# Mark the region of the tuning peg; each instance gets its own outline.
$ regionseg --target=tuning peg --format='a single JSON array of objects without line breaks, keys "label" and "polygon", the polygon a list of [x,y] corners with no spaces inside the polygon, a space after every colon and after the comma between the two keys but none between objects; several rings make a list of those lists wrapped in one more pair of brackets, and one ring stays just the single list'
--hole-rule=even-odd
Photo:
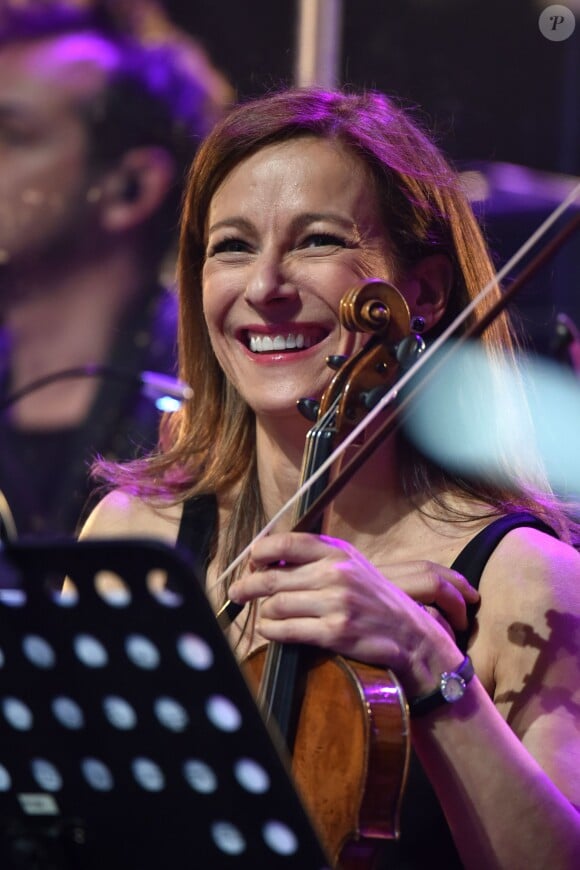
[{"label": "tuning peg", "polygon": [[419,334],[412,334],[401,340],[396,349],[397,360],[404,371],[408,370],[417,360],[424,351],[426,346],[424,341]]},{"label": "tuning peg", "polygon": [[297,401],[297,407],[302,416],[311,422],[316,422],[318,415],[320,404],[315,398],[302,398]]},{"label": "tuning peg", "polygon": [[339,369],[345,363],[348,358],[346,355],[341,355],[337,354],[335,355],[329,355],[326,359],[326,363],[328,367],[335,371]]},{"label": "tuning peg", "polygon": [[364,408],[368,411],[372,410],[378,403],[389,391],[389,387],[382,385],[374,388],[370,390],[361,392],[360,397],[360,401]]}]

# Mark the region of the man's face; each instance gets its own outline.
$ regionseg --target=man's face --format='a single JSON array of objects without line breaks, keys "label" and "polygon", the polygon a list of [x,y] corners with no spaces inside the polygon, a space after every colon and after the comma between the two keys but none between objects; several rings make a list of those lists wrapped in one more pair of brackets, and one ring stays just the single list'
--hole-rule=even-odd
[{"label": "man's face", "polygon": [[85,243],[94,244],[94,233],[98,231],[97,213],[98,189],[94,172],[90,169],[88,131],[79,107],[99,94],[104,83],[106,71],[115,61],[112,48],[96,37],[89,35],[75,35],[15,44],[0,48],[0,267],[16,273],[36,260],[41,264],[72,255],[73,251],[85,250]]}]

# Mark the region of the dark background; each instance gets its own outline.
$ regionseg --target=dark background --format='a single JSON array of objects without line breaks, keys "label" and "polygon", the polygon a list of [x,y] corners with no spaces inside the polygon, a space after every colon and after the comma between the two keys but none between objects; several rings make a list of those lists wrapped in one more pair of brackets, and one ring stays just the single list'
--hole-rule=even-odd
[{"label": "dark background", "polygon": [[[423,109],[447,153],[456,158],[510,161],[545,170],[580,174],[580,136],[578,108],[580,97],[580,22],[572,36],[563,42],[550,42],[539,32],[538,19],[542,6],[535,0],[343,0],[343,33],[340,72],[341,84],[379,88]],[[228,75],[242,97],[256,95],[274,86],[292,83],[295,59],[297,0],[164,0],[174,19],[200,39],[218,66]]]},{"label": "dark background", "polygon": [[[572,37],[562,42],[551,42],[541,34],[537,22],[543,6],[539,0],[343,0],[343,28],[339,84],[381,89],[416,109],[449,157],[461,168],[471,164],[517,164],[533,171],[524,176],[524,190],[506,192],[493,184],[490,198],[479,211],[499,267],[557,203],[561,191],[545,173],[580,174],[580,2],[571,0],[563,4],[576,12],[577,25]],[[174,20],[199,38],[216,64],[232,81],[240,98],[258,95],[272,88],[293,83],[296,56],[298,0],[164,0]],[[542,351],[549,342],[555,312],[563,310],[580,321],[580,242],[577,235],[560,256],[527,288],[518,306],[534,343]]]}]

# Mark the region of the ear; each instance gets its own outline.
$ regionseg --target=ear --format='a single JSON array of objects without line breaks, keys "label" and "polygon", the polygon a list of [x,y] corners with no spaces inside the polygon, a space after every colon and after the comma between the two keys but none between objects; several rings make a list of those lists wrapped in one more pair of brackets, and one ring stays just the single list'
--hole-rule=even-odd
[{"label": "ear", "polygon": [[161,206],[175,179],[176,170],[174,161],[170,154],[163,148],[149,146],[131,149],[124,154],[114,169],[108,171],[101,180],[99,204],[102,227],[111,232],[121,232],[136,228],[149,220]]},{"label": "ear", "polygon": [[453,282],[453,265],[447,256],[443,254],[434,254],[425,257],[412,266],[398,284],[409,305],[412,317],[421,316],[425,322],[425,332],[437,324],[445,312]]}]

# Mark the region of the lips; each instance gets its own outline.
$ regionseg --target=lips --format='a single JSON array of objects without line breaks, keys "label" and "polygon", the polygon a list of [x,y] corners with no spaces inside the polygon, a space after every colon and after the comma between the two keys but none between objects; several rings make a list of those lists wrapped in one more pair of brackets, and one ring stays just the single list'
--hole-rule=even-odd
[{"label": "lips", "polygon": [[250,329],[244,331],[243,336],[244,343],[252,353],[258,354],[295,352],[309,348],[323,340],[328,333],[321,328],[301,330],[288,330],[265,333]]}]

